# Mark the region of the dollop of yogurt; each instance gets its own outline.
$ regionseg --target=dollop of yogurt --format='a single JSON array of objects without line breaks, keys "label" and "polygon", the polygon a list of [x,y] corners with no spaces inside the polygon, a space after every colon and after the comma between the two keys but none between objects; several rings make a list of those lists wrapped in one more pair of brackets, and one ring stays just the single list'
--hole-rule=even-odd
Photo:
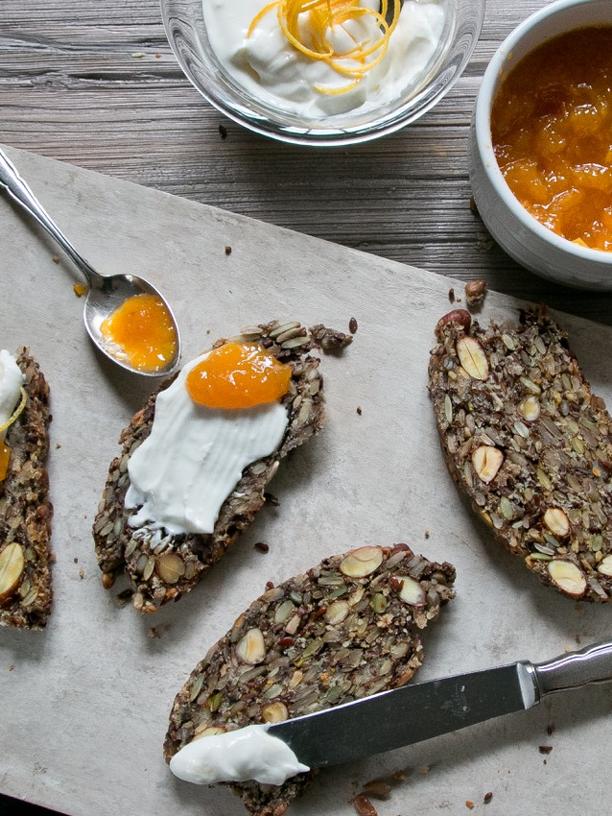
[{"label": "dollop of yogurt", "polygon": [[[14,357],[6,350],[0,350],[0,426],[4,424],[9,420],[18,404],[21,392],[21,388],[24,382],[24,377]],[[6,432],[0,432],[0,442],[4,439]]]},{"label": "dollop of yogurt", "polygon": [[[223,69],[252,95],[266,104],[306,118],[344,113],[358,109],[366,110],[384,105],[417,88],[426,76],[441,43],[447,12],[447,0],[431,0],[424,2],[405,0],[395,29],[390,36],[387,52],[380,63],[367,72],[355,88],[337,95],[322,94],[314,87],[341,88],[351,82],[323,61],[311,59],[294,48],[287,40],[279,27],[275,9],[264,16],[247,39],[247,33],[252,20],[265,4],[265,0],[203,0],[204,19],[210,44]],[[357,41],[376,41],[380,36],[380,30],[373,16],[365,15],[336,26],[327,35],[339,51],[347,51]],[[361,0],[361,5],[379,11],[378,0]],[[304,26],[306,15],[302,14],[299,21]]]},{"label": "dollop of yogurt", "polygon": [[128,464],[130,483],[124,502],[127,509],[134,509],[128,523],[134,527],[146,527],[151,530],[163,530],[172,535],[187,533],[212,534],[222,504],[238,483],[244,470],[249,464],[274,452],[280,445],[288,424],[288,410],[279,402],[238,410],[210,409],[197,404],[191,399],[185,383],[188,372],[209,355],[205,354],[185,366],[173,383],[156,397],[154,421],[149,435],[130,457]]},{"label": "dollop of yogurt", "polygon": [[237,730],[199,738],[186,745],[171,758],[170,767],[173,774],[182,780],[202,785],[223,782],[241,782],[253,780],[262,784],[281,785],[291,777],[310,770],[308,766],[300,763],[292,749],[282,740],[267,733],[271,724],[255,724]]}]

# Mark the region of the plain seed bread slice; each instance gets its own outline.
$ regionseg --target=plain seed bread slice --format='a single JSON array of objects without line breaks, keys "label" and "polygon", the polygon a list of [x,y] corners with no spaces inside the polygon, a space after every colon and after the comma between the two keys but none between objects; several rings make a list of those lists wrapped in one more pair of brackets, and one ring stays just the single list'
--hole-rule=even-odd
[{"label": "plain seed bread slice", "polygon": [[543,311],[522,313],[519,324],[481,328],[465,310],[455,310],[441,319],[436,330],[438,343],[432,352],[429,369],[430,392],[445,459],[455,481],[469,499],[475,512],[492,530],[495,537],[545,584],[553,587],[569,598],[608,603],[612,597],[612,421],[602,399],[593,394],[568,343],[566,333]]},{"label": "plain seed bread slice", "polygon": [[[220,559],[265,503],[264,490],[277,471],[281,459],[320,430],[324,422],[323,380],[319,371],[320,359],[310,353],[317,345],[328,351],[341,350],[352,341],[350,336],[317,325],[310,330],[295,321],[283,324],[275,322],[246,328],[234,341],[259,343],[292,368],[289,393],[282,400],[289,413],[289,423],[281,444],[274,453],[253,463],[245,469],[239,482],[222,506],[213,533],[209,535],[188,534],[179,536],[164,535],[161,542],[153,542],[128,525],[124,501],[129,484],[128,462],[132,453],[148,436],[154,419],[156,394],[152,395],[143,409],[136,414],[121,436],[122,453],[111,463],[109,474],[93,527],[96,552],[105,587],[110,589],[117,574],[125,570],[135,591],[131,599],[136,609],[143,612],[154,612],[165,603],[178,599],[196,585],[204,574]],[[161,390],[170,385],[170,380],[161,386]],[[216,348],[227,340],[218,340]]]}]

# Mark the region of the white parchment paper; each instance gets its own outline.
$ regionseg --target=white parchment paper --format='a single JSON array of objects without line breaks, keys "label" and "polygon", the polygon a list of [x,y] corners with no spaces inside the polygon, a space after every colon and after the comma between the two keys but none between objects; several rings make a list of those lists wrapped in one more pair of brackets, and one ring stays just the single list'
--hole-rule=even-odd
[{"label": "white parchment paper", "polygon": [[[404,541],[430,558],[451,560],[458,568],[457,597],[426,636],[426,661],[420,680],[526,658],[537,660],[612,635],[611,608],[576,604],[543,587],[515,560],[500,550],[464,508],[441,458],[426,388],[427,361],[435,320],[448,309],[448,279],[22,152],[10,151],[24,176],[85,256],[103,273],[129,271],[150,277],[171,298],[183,333],[185,360],[242,325],[278,317],[345,328],[351,315],[360,323],[354,344],[341,360],[323,359],[330,420],[325,431],[283,465],[272,486],[281,506],[262,511],[255,525],[187,598],[153,617],[139,617],[130,606],[120,610],[100,584],[90,529],[110,459],[116,454],[119,433],[150,387],[102,361],[86,338],[81,321],[82,302],[72,293],[73,272],[66,261],[52,262],[57,249],[4,200],[0,200],[0,347],[29,345],[45,371],[52,390],[53,421],[50,471],[54,516],[54,610],[46,633],[0,631],[0,790],[79,816],[137,816],[175,813],[238,816],[243,806],[227,789],[201,789],[173,779],[160,752],[172,699],[197,661],[269,580],[280,581],[313,565],[324,556],[363,544]],[[465,800],[476,802],[475,813],[571,816],[604,812],[609,792],[609,742],[612,687],[600,686],[554,699],[537,709],[322,774],[291,812],[297,816],[348,816],[354,812],[349,801],[364,781],[401,769],[412,769],[387,802],[376,803],[380,816],[467,813]],[[597,392],[611,401],[612,393],[612,329],[565,316],[561,318]],[[485,314],[514,316],[517,307],[510,298],[490,293]],[[252,547],[259,540],[270,544],[265,556]],[[486,791],[495,794],[490,805],[481,804]],[[553,745],[550,755],[540,754],[539,745]]]}]

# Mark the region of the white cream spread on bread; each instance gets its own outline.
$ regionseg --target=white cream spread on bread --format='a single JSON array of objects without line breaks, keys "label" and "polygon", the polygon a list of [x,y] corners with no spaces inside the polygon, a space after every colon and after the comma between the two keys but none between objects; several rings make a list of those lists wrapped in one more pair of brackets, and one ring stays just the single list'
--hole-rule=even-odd
[{"label": "white cream spread on bread", "polygon": [[[4,425],[11,417],[20,400],[21,388],[24,383],[24,377],[14,357],[7,350],[0,350],[0,426]],[[5,432],[0,431],[0,441],[4,440]]]},{"label": "white cream spread on bread", "polygon": [[221,506],[237,485],[245,468],[252,463],[271,454],[280,446],[289,422],[287,409],[279,402],[238,410],[211,409],[195,403],[190,396],[185,383],[189,371],[207,357],[208,352],[185,366],[171,385],[159,393],[156,399],[154,420],[149,435],[130,457],[128,464],[130,483],[125,499],[125,508],[136,510],[129,518],[129,526],[163,529],[172,535],[188,533],[209,534],[213,532]]},{"label": "white cream spread on bread", "polygon": [[241,782],[253,780],[261,784],[281,785],[292,776],[309,771],[308,767],[300,763],[293,751],[283,740],[268,733],[269,724],[254,724],[233,731],[197,738],[177,752],[170,761],[170,768],[174,775],[185,781],[203,785],[224,782]]}]

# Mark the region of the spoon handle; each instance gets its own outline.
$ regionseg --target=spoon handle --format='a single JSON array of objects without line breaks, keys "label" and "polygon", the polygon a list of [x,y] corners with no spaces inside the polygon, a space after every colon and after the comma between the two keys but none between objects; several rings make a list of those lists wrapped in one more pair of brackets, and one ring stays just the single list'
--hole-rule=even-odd
[{"label": "spoon handle", "polygon": [[13,200],[27,211],[31,216],[57,243],[72,260],[84,276],[90,286],[101,286],[102,278],[78,252],[51,218],[20,175],[12,162],[0,147],[0,188],[4,189]]}]

